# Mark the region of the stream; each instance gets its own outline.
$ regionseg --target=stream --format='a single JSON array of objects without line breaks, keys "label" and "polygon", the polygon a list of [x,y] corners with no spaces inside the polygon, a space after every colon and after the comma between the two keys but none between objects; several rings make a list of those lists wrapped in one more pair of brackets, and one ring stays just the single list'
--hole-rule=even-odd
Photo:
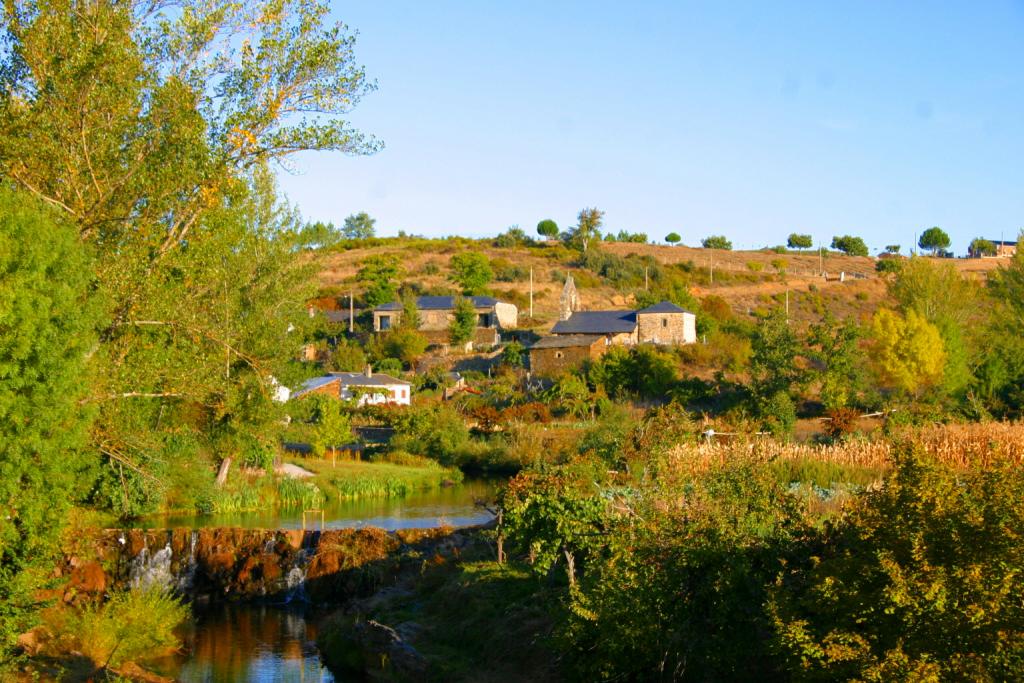
[{"label": "stream", "polygon": [[[232,683],[236,681],[271,682],[327,682],[337,680],[321,661],[315,644],[318,625],[333,609],[295,600],[288,604],[225,603],[193,606],[193,618],[182,631],[183,649],[178,655],[149,663],[147,667],[162,675],[187,683]],[[493,498],[498,481],[474,479],[454,486],[417,492],[402,498],[372,498],[329,502],[323,510],[322,527],[327,530],[373,526],[391,530],[445,526],[461,527],[482,524],[492,520],[492,515],[475,503]],[[135,525],[144,528],[215,528],[284,529],[321,528],[320,513],[305,515],[298,509],[269,509],[257,512],[203,515],[173,515],[144,519]]]}]

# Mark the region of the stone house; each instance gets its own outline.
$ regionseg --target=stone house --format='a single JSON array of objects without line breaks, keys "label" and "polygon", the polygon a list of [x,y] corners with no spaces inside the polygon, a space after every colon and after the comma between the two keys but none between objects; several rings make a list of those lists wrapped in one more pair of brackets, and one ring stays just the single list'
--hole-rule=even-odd
[{"label": "stone house", "polygon": [[411,405],[411,383],[386,374],[374,373],[368,365],[363,373],[345,372],[334,372],[307,380],[297,391],[292,394],[293,399],[315,394],[325,395],[342,400],[350,400],[357,399],[357,405]]},{"label": "stone house", "polygon": [[[500,340],[500,331],[517,328],[518,310],[515,305],[485,296],[465,297],[472,302],[477,314],[477,329],[473,341],[478,344],[497,344]],[[448,329],[454,318],[454,312],[457,299],[452,296],[422,296],[415,299],[420,321],[417,329],[424,334],[433,343],[447,343]],[[376,307],[373,311],[373,329],[378,332],[395,328],[400,324],[402,313],[402,304],[398,302],[390,302]]]},{"label": "stone house", "polygon": [[1018,246],[1018,242],[1014,241],[996,240],[990,240],[995,245],[997,257],[1012,257],[1016,255]]},{"label": "stone house", "polygon": [[529,360],[531,373],[537,377],[553,378],[572,368],[578,367],[589,361],[597,360],[606,352],[609,346],[608,338],[601,335],[584,335],[558,335],[541,338],[529,348]]},{"label": "stone house", "polygon": [[551,330],[552,335],[600,335],[606,337],[610,345],[629,345],[643,343],[670,345],[695,343],[697,339],[694,314],[665,300],[645,308],[636,310],[610,311],[579,311],[571,313],[568,318],[557,322]]}]

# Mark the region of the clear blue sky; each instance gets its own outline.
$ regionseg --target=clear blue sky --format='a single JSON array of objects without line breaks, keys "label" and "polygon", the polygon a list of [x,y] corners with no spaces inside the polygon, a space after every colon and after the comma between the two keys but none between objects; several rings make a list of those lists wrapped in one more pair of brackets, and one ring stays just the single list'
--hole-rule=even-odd
[{"label": "clear blue sky", "polygon": [[366,211],[376,218],[380,234],[492,235],[515,223],[532,233],[538,220],[551,217],[563,228],[573,224],[579,208],[594,205],[606,211],[606,229],[647,232],[654,240],[676,230],[690,246],[712,232],[729,235],[737,248],[781,244],[792,230],[826,241],[845,232],[862,235],[873,250],[893,242],[908,247],[916,232],[935,224],[947,229],[959,254],[973,236],[1013,238],[1024,223],[1024,2],[644,2],[393,2],[380,0],[336,3],[334,14],[360,33],[356,56],[379,86],[349,117],[357,127],[382,139],[387,147],[373,158],[311,153],[295,158],[297,174],[281,174],[282,188],[307,218],[340,222],[351,212]]}]

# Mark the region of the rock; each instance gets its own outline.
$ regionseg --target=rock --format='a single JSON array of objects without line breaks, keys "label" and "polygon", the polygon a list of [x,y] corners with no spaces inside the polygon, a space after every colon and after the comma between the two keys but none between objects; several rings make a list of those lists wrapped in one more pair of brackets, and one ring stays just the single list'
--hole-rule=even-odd
[{"label": "rock", "polygon": [[18,636],[16,641],[17,647],[30,657],[39,654],[45,644],[49,638],[49,633],[45,627],[41,626],[37,626],[31,630]]},{"label": "rock", "polygon": [[81,562],[74,566],[69,578],[68,589],[81,593],[98,594],[104,592],[107,586],[107,576],[101,565],[93,560],[88,562]]},{"label": "rock", "polygon": [[126,662],[118,670],[110,670],[114,673],[136,683],[174,683],[174,679],[162,676],[145,669],[133,662]]},{"label": "rock", "polygon": [[414,679],[425,673],[428,668],[428,662],[414,647],[407,642],[397,630],[381,623],[371,620],[356,624],[353,635],[364,655],[364,663],[368,673],[380,672],[400,679]]}]

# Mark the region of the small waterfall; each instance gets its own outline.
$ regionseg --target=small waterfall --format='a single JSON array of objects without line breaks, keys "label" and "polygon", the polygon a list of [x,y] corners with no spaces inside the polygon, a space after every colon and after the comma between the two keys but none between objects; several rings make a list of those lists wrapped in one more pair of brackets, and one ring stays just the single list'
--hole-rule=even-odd
[{"label": "small waterfall", "polygon": [[166,546],[152,554],[147,543],[138,555],[130,561],[129,572],[129,580],[132,588],[148,588],[154,586],[172,587],[174,579],[171,569],[171,564],[173,552],[169,541]]},{"label": "small waterfall", "polygon": [[285,602],[288,603],[297,600],[305,602],[309,600],[305,591],[306,569],[319,541],[320,532],[310,532],[304,536],[302,546],[297,552],[293,563],[286,576],[286,583],[287,591]]},{"label": "small waterfall", "polygon": [[196,549],[199,535],[197,530],[192,530],[190,534],[189,554],[184,564],[179,567],[179,575],[175,583],[176,590],[180,593],[185,594],[193,588],[198,564],[196,557]]}]

